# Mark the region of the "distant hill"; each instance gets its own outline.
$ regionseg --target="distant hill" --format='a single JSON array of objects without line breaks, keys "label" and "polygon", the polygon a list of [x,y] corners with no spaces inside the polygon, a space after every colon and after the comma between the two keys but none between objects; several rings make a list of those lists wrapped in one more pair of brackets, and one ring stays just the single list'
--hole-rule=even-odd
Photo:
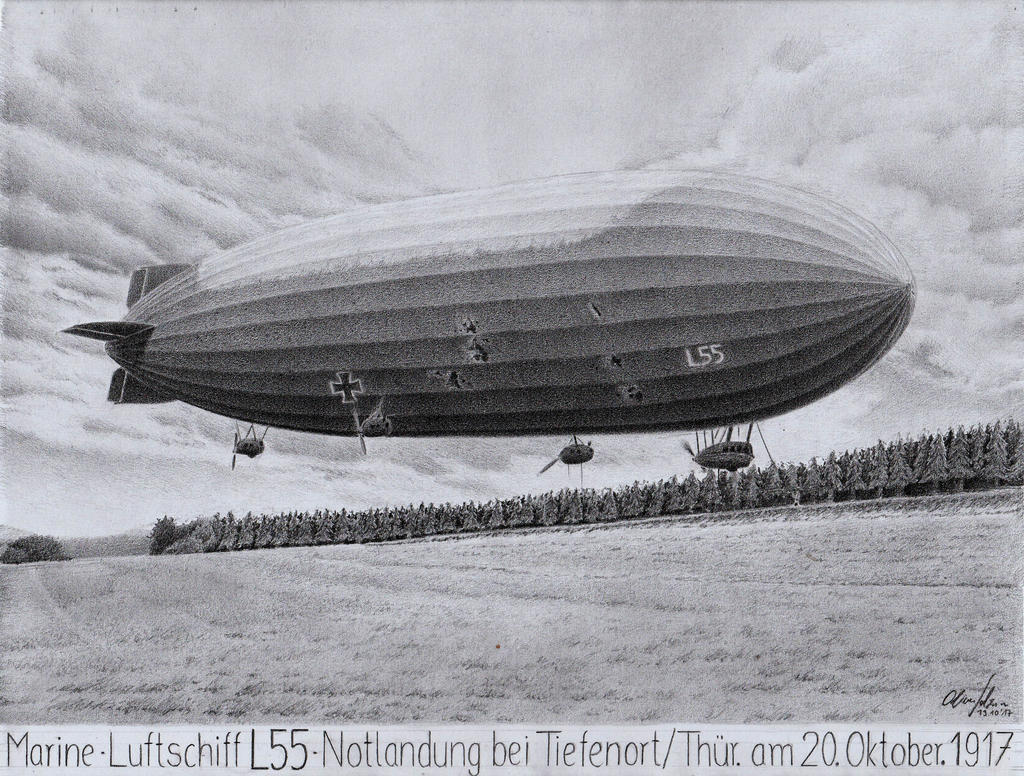
[{"label": "distant hill", "polygon": [[141,528],[114,535],[95,537],[60,537],[59,539],[67,555],[73,558],[82,558],[106,556],[117,556],[140,555],[148,554],[150,541],[148,529]]},{"label": "distant hill", "polygon": [[[138,528],[130,531],[113,535],[96,537],[55,537],[61,544],[66,554],[73,558],[138,555],[147,554],[149,550],[149,528]],[[0,524],[0,548],[20,537],[30,535],[32,532]]]},{"label": "distant hill", "polygon": [[29,532],[6,525],[0,524],[0,545],[4,545],[7,544],[21,536],[29,535]]}]

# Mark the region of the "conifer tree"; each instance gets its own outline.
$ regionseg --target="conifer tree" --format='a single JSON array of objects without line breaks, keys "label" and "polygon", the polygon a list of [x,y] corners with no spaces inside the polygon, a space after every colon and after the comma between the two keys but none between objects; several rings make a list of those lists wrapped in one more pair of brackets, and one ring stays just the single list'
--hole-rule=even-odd
[{"label": "conifer tree", "polygon": [[509,525],[513,527],[525,526],[530,525],[533,521],[533,510],[527,498],[522,497],[514,502],[509,512]]},{"label": "conifer tree", "polygon": [[565,524],[577,524],[583,522],[583,514],[578,491],[566,489],[562,491],[562,502],[560,510],[560,523]]},{"label": "conifer tree", "polygon": [[1009,463],[1006,478],[1007,482],[1018,485],[1024,485],[1024,434],[1017,434],[1016,437],[1014,447],[1008,454]]},{"label": "conifer tree", "polygon": [[789,503],[792,498],[792,492],[798,487],[795,476],[795,467],[791,469],[791,464],[787,463],[779,463],[778,470],[780,482],[780,503]]},{"label": "conifer tree", "polygon": [[769,506],[780,504],[783,495],[782,483],[778,467],[773,461],[762,473],[759,488],[764,503]]},{"label": "conifer tree", "polygon": [[475,518],[475,504],[471,501],[467,503],[463,503],[457,511],[455,522],[457,526],[456,530],[460,532],[469,532],[475,530],[473,526]]},{"label": "conifer tree", "polygon": [[538,525],[552,525],[556,523],[558,511],[553,499],[552,494],[549,492],[540,497],[538,505],[535,510],[537,514],[536,520]]},{"label": "conifer tree", "polygon": [[797,466],[791,463],[788,463],[780,468],[780,478],[783,488],[783,501],[789,501],[798,506],[801,502],[802,496],[799,470]]},{"label": "conifer tree", "polygon": [[295,514],[291,522],[290,539],[289,546],[306,546],[312,544],[313,540],[313,532],[312,517],[307,511],[299,514]]},{"label": "conifer tree", "polygon": [[[421,506],[421,512],[417,527],[417,536],[422,536],[435,534],[439,532],[437,523],[438,517],[438,510],[432,502],[427,505],[425,509]],[[507,502],[503,502],[503,513],[507,519],[509,514],[507,508]]]},{"label": "conifer tree", "polygon": [[209,547],[204,548],[204,551],[219,551],[227,549],[234,549],[234,546],[237,541],[237,533],[235,533],[235,521],[233,513],[229,511],[224,517],[216,516],[211,523],[212,530]]},{"label": "conifer tree", "polygon": [[908,467],[912,469],[913,462],[916,459],[918,447],[918,441],[909,438],[905,440],[901,440],[900,445],[901,450]]},{"label": "conifer tree", "polygon": [[664,514],[663,506],[665,499],[665,492],[664,481],[662,480],[655,484],[649,485],[645,488],[644,509],[643,515],[650,517],[655,517]]},{"label": "conifer tree", "polygon": [[432,533],[443,534],[452,532],[453,513],[456,508],[454,504],[446,503],[437,506],[433,511],[432,520]]},{"label": "conifer tree", "polygon": [[896,446],[890,454],[889,463],[889,486],[894,495],[900,496],[904,495],[906,487],[912,481],[912,472],[907,459],[904,449],[900,446]]},{"label": "conifer tree", "polygon": [[266,515],[261,515],[258,520],[255,532],[254,548],[266,548],[272,546],[273,538],[272,524]]},{"label": "conifer tree", "polygon": [[867,479],[867,487],[874,491],[876,500],[882,497],[889,482],[888,476],[889,464],[887,451],[883,442],[879,441],[872,452]]},{"label": "conifer tree", "polygon": [[320,545],[332,544],[337,542],[336,524],[332,516],[325,509],[322,513],[318,510],[316,517],[316,523],[317,529],[313,539],[315,544]]},{"label": "conifer tree", "polygon": [[535,525],[539,524],[541,515],[540,510],[540,503],[541,499],[535,496],[529,496],[524,501],[523,511],[524,515],[524,520],[523,525]]},{"label": "conifer tree", "polygon": [[458,532],[463,532],[471,530],[469,526],[473,518],[473,509],[472,502],[462,504],[456,511],[454,520],[455,528]]},{"label": "conifer tree", "polygon": [[842,475],[835,452],[831,451],[822,467],[821,476],[823,489],[825,494],[826,500],[830,502],[835,501],[836,496],[842,487]]},{"label": "conifer tree", "polygon": [[369,515],[365,510],[352,513],[351,517],[352,521],[352,539],[354,543],[361,543],[367,541],[372,533],[372,528]]},{"label": "conifer tree", "polygon": [[487,527],[493,529],[502,528],[507,526],[507,519],[505,513],[504,506],[501,501],[496,500],[490,504],[490,510],[488,518]]},{"label": "conifer tree", "polygon": [[626,486],[620,490],[621,498],[617,499],[619,503],[619,512],[621,516],[628,519],[635,518],[641,515],[643,510],[643,506],[638,497],[638,482],[631,486]]},{"label": "conifer tree", "polygon": [[350,543],[354,541],[354,518],[344,509],[334,512],[332,516],[333,532],[336,542],[341,543]]},{"label": "conifer tree", "polygon": [[694,472],[691,470],[683,484],[683,503],[685,512],[690,513],[698,509],[701,485]]},{"label": "conifer tree", "polygon": [[582,508],[582,521],[586,523],[595,523],[601,521],[600,499],[594,490],[590,489],[580,491],[581,506]]},{"label": "conifer tree", "polygon": [[923,482],[929,485],[929,492],[935,492],[948,477],[948,465],[944,442],[942,435],[933,435],[928,450]]},{"label": "conifer tree", "polygon": [[251,549],[255,546],[257,522],[250,511],[241,519],[237,544],[237,549]]},{"label": "conifer tree", "polygon": [[191,529],[187,535],[187,542],[181,543],[182,549],[188,552],[209,552],[216,549],[217,543],[211,519],[207,518],[201,518],[191,523]]},{"label": "conifer tree", "polygon": [[617,502],[611,489],[606,489],[602,498],[602,520],[607,521],[613,521],[619,519],[619,515]]},{"label": "conifer tree", "polygon": [[738,510],[742,508],[742,495],[740,489],[740,476],[737,472],[727,476],[724,483],[719,478],[720,491],[724,496],[724,506],[729,510]]},{"label": "conifer tree", "polygon": [[270,546],[275,547],[286,546],[288,541],[288,515],[283,513],[275,515],[268,516],[268,520],[273,524],[273,532]]},{"label": "conifer tree", "polygon": [[1012,465],[1012,454],[1016,449],[1022,432],[1019,424],[1012,417],[1007,420],[1004,432],[1004,436],[1007,452],[1009,465]]},{"label": "conifer tree", "polygon": [[531,496],[527,498],[525,508],[528,513],[527,525],[537,525],[542,524],[543,512],[543,508],[542,504],[543,496]]},{"label": "conifer tree", "polygon": [[[412,510],[411,521],[412,536],[417,537],[426,535],[430,530],[430,525],[432,505],[426,506],[421,502],[419,506]],[[496,504],[503,520],[504,514],[502,508],[502,504],[499,500]]]},{"label": "conifer tree", "polygon": [[801,468],[799,479],[802,496],[806,501],[815,502],[821,498],[822,484],[820,470],[820,466],[817,461],[816,457],[812,457],[811,463]]},{"label": "conifer tree", "polygon": [[986,433],[984,429],[979,424],[971,428],[968,434],[968,440],[971,448],[970,461],[970,465],[972,470],[971,483],[978,483],[982,481],[984,477],[985,459]]},{"label": "conifer tree", "polygon": [[[391,510],[387,510],[381,515],[375,515],[373,522],[384,534],[389,540],[410,538],[411,534],[411,529],[409,517],[412,509],[412,505],[404,505]],[[485,528],[486,524],[481,524],[481,528]]]},{"label": "conifer tree", "polygon": [[720,506],[722,502],[722,498],[718,484],[718,479],[713,470],[708,470],[705,476],[701,481],[699,492],[698,506],[700,510],[709,512],[717,510]]},{"label": "conifer tree", "polygon": [[757,484],[756,468],[750,467],[743,471],[740,477],[740,502],[743,508],[750,509],[757,508],[760,504],[760,496]]},{"label": "conifer tree", "polygon": [[947,478],[952,481],[954,491],[959,492],[964,489],[965,482],[972,474],[970,459],[970,446],[962,425],[954,434],[949,445]]},{"label": "conifer tree", "polygon": [[928,460],[933,440],[931,435],[926,436],[922,435],[918,442],[911,468],[912,474],[912,483],[927,483],[927,470]]},{"label": "conifer tree", "polygon": [[663,508],[664,514],[679,514],[684,511],[684,498],[683,489],[677,477],[678,476],[674,476],[666,482],[665,491],[665,499]]},{"label": "conifer tree", "polygon": [[856,453],[844,455],[845,465],[842,467],[843,471],[842,492],[846,494],[847,498],[854,500],[858,498],[859,492],[865,489],[866,485],[863,479],[860,456]]},{"label": "conifer tree", "polygon": [[989,428],[986,435],[984,466],[982,471],[984,479],[988,482],[997,485],[1005,481],[1008,467],[1008,459],[1006,445],[999,420],[993,426]]},{"label": "conifer tree", "polygon": [[232,551],[238,549],[240,522],[236,521],[232,513],[229,511],[227,518],[224,522],[220,533],[217,551]]}]

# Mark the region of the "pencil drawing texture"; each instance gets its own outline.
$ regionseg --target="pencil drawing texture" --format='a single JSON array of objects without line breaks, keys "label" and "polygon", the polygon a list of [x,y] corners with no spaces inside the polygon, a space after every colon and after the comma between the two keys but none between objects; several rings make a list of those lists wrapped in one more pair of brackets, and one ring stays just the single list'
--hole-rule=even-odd
[{"label": "pencil drawing texture", "polygon": [[354,434],[360,430],[360,407],[379,406],[394,436],[573,432],[713,427],[770,417],[818,399],[861,373],[885,353],[910,322],[914,296],[910,269],[891,243],[856,215],[792,189],[724,174],[646,171],[573,176],[355,209],[323,221],[291,228],[211,257],[197,266],[165,265],[135,271],[125,321],[77,325],[66,332],[107,341],[106,352],[121,365],[111,398],[120,403],[156,403],[176,399],[248,422],[321,433]]},{"label": "pencil drawing texture", "polygon": [[[1024,385],[1024,16],[1014,4],[215,3],[10,3],[4,4],[3,350],[0,562],[0,721],[20,724],[317,720],[461,722],[563,720],[567,722],[869,720],[964,723],[968,711],[942,702],[949,693],[994,682],[1001,712],[1021,720],[1021,432]],[[408,516],[458,514],[475,520],[427,539]],[[31,534],[56,535],[51,562],[30,563]],[[556,506],[518,519],[479,520],[522,504]],[[586,466],[586,481],[569,481],[559,464]]]}]

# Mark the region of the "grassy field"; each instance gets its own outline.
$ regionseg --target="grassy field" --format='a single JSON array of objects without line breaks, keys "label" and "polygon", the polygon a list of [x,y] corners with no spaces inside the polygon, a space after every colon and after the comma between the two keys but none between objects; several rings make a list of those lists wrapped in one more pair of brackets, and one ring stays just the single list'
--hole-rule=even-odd
[{"label": "grassy field", "polygon": [[987,494],[833,506],[778,509],[701,520],[659,519],[638,523],[527,531],[379,545],[315,547],[185,556],[95,558],[0,569],[0,721],[11,723],[281,721],[730,721],[836,720],[965,721],[966,710],[941,707],[944,693],[955,688],[979,689],[994,672],[998,697],[1021,713],[1021,495],[1014,489]]}]

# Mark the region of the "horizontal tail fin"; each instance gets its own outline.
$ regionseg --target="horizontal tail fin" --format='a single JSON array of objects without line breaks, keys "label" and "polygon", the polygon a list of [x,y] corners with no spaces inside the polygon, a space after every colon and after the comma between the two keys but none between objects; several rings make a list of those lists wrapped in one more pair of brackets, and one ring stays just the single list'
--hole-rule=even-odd
[{"label": "horizontal tail fin", "polygon": [[150,404],[172,402],[175,398],[157,392],[132,376],[122,368],[118,368],[112,375],[107,401],[119,404]]},{"label": "horizontal tail fin", "polygon": [[154,328],[151,324],[127,321],[116,321],[112,322],[95,322],[77,325],[63,330],[64,333],[105,341],[121,340],[127,337],[150,331]]},{"label": "horizontal tail fin", "polygon": [[131,308],[136,302],[162,284],[174,277],[193,268],[196,265],[186,264],[168,264],[145,267],[134,271],[131,277],[126,303],[127,307]]}]

